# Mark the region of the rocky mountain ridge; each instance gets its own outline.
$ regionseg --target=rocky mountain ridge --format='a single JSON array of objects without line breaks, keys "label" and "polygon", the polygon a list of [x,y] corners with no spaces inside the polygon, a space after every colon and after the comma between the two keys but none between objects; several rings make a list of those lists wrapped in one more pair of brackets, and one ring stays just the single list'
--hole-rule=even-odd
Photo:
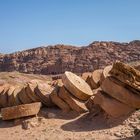
[{"label": "rocky mountain ridge", "polygon": [[110,42],[104,42],[106,41],[99,42],[97,41],[92,43],[87,46],[82,47],[78,47],[66,45],[58,45],[43,47],[36,48],[14,53],[8,54],[0,54],[0,71],[17,71],[25,73],[46,74],[57,74],[64,73],[66,70],[71,71],[77,73],[82,73],[88,71],[92,71],[96,69],[103,68],[103,67],[112,63],[117,60],[119,60],[123,62],[128,62],[139,61],[140,59],[140,40],[136,40],[128,43]]}]

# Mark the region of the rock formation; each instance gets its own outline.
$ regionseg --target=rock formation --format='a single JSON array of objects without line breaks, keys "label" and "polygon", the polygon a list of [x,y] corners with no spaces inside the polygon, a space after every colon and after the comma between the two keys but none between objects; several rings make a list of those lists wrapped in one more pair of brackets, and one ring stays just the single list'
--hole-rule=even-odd
[{"label": "rock formation", "polygon": [[78,47],[65,45],[57,45],[53,46],[41,47],[23,51],[10,54],[0,54],[0,71],[17,71],[26,73],[47,74],[58,74],[63,73],[66,71],[71,71],[77,73],[82,73],[88,71],[93,71],[93,70],[102,68],[105,66],[109,65],[113,62],[117,60],[124,62],[129,62],[136,61],[140,60],[140,41],[133,41],[129,43],[107,42],[94,42],[87,46],[82,47]]}]

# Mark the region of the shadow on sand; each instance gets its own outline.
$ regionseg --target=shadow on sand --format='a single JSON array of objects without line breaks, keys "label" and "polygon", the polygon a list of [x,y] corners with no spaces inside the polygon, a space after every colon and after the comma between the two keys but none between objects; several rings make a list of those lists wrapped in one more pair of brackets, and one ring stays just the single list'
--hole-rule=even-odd
[{"label": "shadow on sand", "polygon": [[94,129],[94,131],[98,130],[107,129],[117,126],[120,124],[123,124],[121,123],[129,117],[130,116],[126,116],[122,118],[118,119],[113,119],[111,120],[107,119],[104,113],[101,113],[96,116],[93,117],[92,114],[88,113],[86,114],[85,114],[77,119],[76,119],[61,126],[61,130],[62,129],[65,131],[80,132],[93,131]]}]

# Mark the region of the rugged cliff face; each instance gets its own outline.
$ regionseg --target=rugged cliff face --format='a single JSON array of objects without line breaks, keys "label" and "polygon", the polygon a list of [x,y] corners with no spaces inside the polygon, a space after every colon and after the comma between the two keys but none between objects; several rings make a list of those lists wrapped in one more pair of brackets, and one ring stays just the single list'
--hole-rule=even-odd
[{"label": "rugged cliff face", "polygon": [[45,47],[41,47],[24,51],[4,55],[0,54],[0,71],[17,71],[27,73],[48,74],[57,74],[65,72],[67,70],[78,73],[81,73],[87,71],[92,71],[95,69],[101,68],[105,66],[110,64],[115,61],[118,60],[125,62],[129,62],[136,61],[140,60],[140,41],[133,41],[129,43],[107,42],[94,42],[87,46],[83,47],[79,47],[63,45],[58,45]]}]

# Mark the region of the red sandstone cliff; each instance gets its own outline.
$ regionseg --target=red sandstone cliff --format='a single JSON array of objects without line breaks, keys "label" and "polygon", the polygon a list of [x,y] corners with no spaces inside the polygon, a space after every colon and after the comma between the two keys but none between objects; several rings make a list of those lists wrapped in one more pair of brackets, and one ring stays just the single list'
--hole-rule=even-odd
[{"label": "red sandstone cliff", "polygon": [[101,68],[105,66],[106,65],[110,64],[116,60],[119,60],[125,62],[137,61],[140,60],[140,41],[133,41],[129,43],[107,42],[94,42],[87,46],[83,47],[78,47],[63,45],[58,45],[45,47],[41,47],[14,53],[4,55],[0,54],[0,71],[16,71],[28,73],[49,74],[57,74],[62,73],[67,70],[72,71],[77,73],[81,73],[87,71],[92,71],[95,69]]}]

